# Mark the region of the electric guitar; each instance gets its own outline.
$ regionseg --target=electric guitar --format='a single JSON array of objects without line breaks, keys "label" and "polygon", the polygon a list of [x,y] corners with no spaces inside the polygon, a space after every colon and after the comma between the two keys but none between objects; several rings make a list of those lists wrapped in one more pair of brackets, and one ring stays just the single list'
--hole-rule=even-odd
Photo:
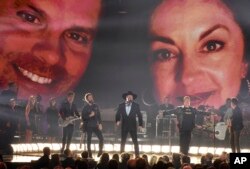
[{"label": "electric guitar", "polygon": [[69,124],[73,124],[71,123],[77,120],[80,120],[82,118],[75,116],[70,116],[68,117],[64,120],[60,117],[58,120],[58,125],[61,127],[65,127],[69,125]]}]

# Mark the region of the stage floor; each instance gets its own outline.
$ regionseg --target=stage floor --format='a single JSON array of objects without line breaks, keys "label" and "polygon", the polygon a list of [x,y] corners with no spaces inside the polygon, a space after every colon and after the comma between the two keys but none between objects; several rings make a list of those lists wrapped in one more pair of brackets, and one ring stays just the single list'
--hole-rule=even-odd
[{"label": "stage floor", "polygon": [[[4,156],[7,161],[16,162],[30,162],[37,159],[42,156],[42,151],[44,147],[49,147],[51,150],[51,154],[59,153],[61,148],[61,142],[53,143],[46,143],[34,143],[28,144],[22,143],[16,144],[12,144],[13,152],[14,152],[12,156]],[[161,156],[164,155],[170,155],[171,158],[172,153],[179,153],[180,148],[174,141],[173,145],[169,146],[168,144],[153,144],[143,143],[139,145],[140,154],[146,154],[150,156],[153,155]],[[228,147],[212,147],[200,146],[202,147],[194,146],[190,146],[189,153],[192,163],[199,163],[201,156],[207,153],[211,153],[215,156],[219,156],[223,152],[231,153],[231,149]],[[103,151],[108,153],[111,155],[115,153],[120,153],[120,145],[119,141],[114,143],[105,143],[104,146]],[[84,144],[80,145],[79,142],[73,142],[70,147],[71,151],[73,152],[75,157],[80,157],[81,152],[86,151],[86,145]],[[93,157],[98,161],[99,160],[96,156],[96,154],[99,150],[99,146],[97,141],[93,141],[93,144],[91,144],[91,148],[93,153]],[[134,153],[134,146],[129,140],[125,146],[125,151],[132,154]],[[250,149],[243,149],[242,147],[241,152],[250,153]]]}]

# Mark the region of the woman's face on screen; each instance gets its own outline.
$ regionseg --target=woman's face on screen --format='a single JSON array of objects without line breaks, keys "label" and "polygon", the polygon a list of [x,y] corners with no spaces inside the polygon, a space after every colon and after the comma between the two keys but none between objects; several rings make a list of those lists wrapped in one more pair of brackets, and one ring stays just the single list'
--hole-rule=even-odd
[{"label": "woman's face on screen", "polygon": [[167,96],[172,98],[173,103],[178,104],[178,100],[186,95],[190,96],[192,105],[206,104],[207,105],[218,107],[224,103],[226,99],[237,95],[240,89],[241,79],[245,76],[247,65],[244,61],[244,47],[243,36],[240,28],[234,19],[233,15],[229,9],[219,0],[202,1],[192,0],[187,1],[175,0],[168,0],[161,3],[154,11],[151,17],[150,25],[151,43],[151,48],[150,61],[152,74],[156,96],[159,102],[162,102],[163,98]]}]

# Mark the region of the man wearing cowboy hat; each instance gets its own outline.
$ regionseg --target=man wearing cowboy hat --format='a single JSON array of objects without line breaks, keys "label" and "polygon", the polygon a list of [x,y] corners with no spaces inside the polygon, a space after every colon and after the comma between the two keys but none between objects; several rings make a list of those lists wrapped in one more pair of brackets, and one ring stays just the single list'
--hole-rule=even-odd
[{"label": "man wearing cowboy hat", "polygon": [[130,91],[127,91],[129,92],[123,94],[122,97],[125,101],[125,102],[120,104],[117,111],[116,116],[116,123],[118,127],[120,125],[120,121],[122,123],[121,128],[121,152],[124,152],[125,144],[128,133],[130,133],[132,140],[134,144],[136,158],[137,157],[139,156],[139,149],[137,137],[137,131],[136,120],[136,116],[138,117],[139,123],[139,130],[142,130],[142,125],[143,123],[142,118],[142,114],[141,114],[139,105],[132,100],[136,99],[137,95]]},{"label": "man wearing cowboy hat", "polygon": [[82,114],[82,119],[84,124],[85,130],[87,133],[87,146],[89,157],[92,158],[91,145],[91,140],[93,131],[94,132],[99,140],[99,152],[97,156],[99,157],[102,153],[103,145],[103,136],[101,130],[102,132],[102,123],[100,111],[98,105],[95,103],[94,102],[93,94],[91,93],[86,93],[84,97],[84,101],[85,100],[87,104],[83,107]]}]

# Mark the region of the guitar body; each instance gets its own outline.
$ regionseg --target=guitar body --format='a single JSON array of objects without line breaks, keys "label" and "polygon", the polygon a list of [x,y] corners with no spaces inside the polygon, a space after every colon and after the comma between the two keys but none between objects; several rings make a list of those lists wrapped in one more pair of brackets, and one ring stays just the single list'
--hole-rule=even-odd
[{"label": "guitar body", "polygon": [[68,117],[64,120],[60,117],[58,120],[58,123],[60,127],[65,127],[69,125],[70,124],[71,124],[76,120],[80,120],[80,117],[70,116]]}]

